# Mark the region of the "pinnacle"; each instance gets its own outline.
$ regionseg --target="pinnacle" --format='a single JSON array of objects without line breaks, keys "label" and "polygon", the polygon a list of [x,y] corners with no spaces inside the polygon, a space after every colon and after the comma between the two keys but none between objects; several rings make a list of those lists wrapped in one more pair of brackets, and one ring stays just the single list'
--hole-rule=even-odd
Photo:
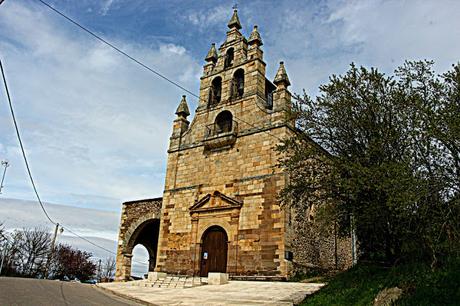
[{"label": "pinnacle", "polygon": [[275,77],[274,82],[275,85],[282,84],[284,83],[285,86],[289,86],[290,84],[290,82],[286,71],[284,66],[284,62],[282,61],[281,60],[279,68]]},{"label": "pinnacle", "polygon": [[236,10],[235,8],[232,16],[228,24],[228,27],[231,29],[235,28],[238,29],[238,30],[242,28],[237,12],[237,8]]},{"label": "pinnacle", "polygon": [[190,112],[186,101],[186,97],[187,96],[183,95],[180,103],[175,113],[177,115],[180,117],[184,117],[185,118],[190,115]]},{"label": "pinnacle", "polygon": [[205,59],[207,61],[217,61],[218,55],[217,56],[217,51],[215,47],[215,43],[212,43],[211,47]]},{"label": "pinnacle", "polygon": [[258,46],[262,46],[263,44],[260,34],[258,31],[258,26],[256,25],[254,25],[254,27],[250,35],[248,42],[250,44],[258,44]]}]

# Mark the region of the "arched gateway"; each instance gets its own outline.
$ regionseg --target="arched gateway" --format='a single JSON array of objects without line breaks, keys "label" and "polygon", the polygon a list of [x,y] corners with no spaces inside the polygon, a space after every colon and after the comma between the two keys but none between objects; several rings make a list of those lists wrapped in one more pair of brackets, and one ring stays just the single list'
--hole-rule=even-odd
[{"label": "arched gateway", "polygon": [[156,264],[156,257],[158,246],[158,241],[160,221],[161,197],[155,199],[151,199],[127,202],[123,203],[122,213],[118,243],[117,260],[116,281],[122,281],[129,280],[131,276],[132,254],[134,247],[139,244],[143,245],[147,250],[149,254],[149,266],[148,271],[153,271]]}]

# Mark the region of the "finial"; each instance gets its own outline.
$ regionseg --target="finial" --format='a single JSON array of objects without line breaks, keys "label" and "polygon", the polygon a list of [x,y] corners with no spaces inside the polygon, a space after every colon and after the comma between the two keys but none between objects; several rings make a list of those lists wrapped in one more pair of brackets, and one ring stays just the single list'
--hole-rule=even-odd
[{"label": "finial", "polygon": [[215,63],[217,61],[218,57],[217,51],[215,47],[215,43],[212,43],[211,47],[205,59],[205,60],[209,62],[213,62]]},{"label": "finial", "polygon": [[190,114],[190,112],[186,101],[186,97],[187,96],[183,95],[180,103],[175,113],[178,117],[183,117],[185,120]]},{"label": "finial", "polygon": [[291,85],[286,71],[284,66],[284,62],[282,61],[281,60],[279,68],[276,75],[273,83],[276,85],[279,85],[284,84],[287,88],[287,86]]},{"label": "finial", "polygon": [[241,24],[238,17],[236,5],[235,4],[233,14],[228,24],[228,27],[231,29],[235,28],[238,29],[238,30],[242,28]]},{"label": "finial", "polygon": [[250,45],[255,44],[258,46],[262,46],[263,44],[260,34],[258,31],[258,26],[256,25],[254,25],[254,27],[250,35],[248,42]]}]

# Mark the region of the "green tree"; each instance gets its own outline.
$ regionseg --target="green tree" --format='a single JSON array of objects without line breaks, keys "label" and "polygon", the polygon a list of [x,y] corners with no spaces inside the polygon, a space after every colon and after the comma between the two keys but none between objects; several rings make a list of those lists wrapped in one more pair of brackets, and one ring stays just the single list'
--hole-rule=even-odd
[{"label": "green tree", "polygon": [[320,85],[320,95],[314,99],[305,94],[297,97],[292,109],[297,121],[298,133],[278,148],[287,156],[281,160],[281,165],[290,174],[291,180],[282,193],[285,203],[302,210],[314,205],[319,206],[319,215],[326,225],[336,221],[344,235],[350,228],[350,216],[353,215],[362,258],[377,260],[394,261],[407,254],[428,255],[436,262],[436,256],[452,246],[458,234],[457,222],[450,221],[458,217],[459,174],[458,170],[459,78],[459,65],[439,78],[434,74],[431,61],[407,62],[396,70],[395,76],[387,76],[376,69],[352,66],[343,76],[332,75],[328,84]]}]

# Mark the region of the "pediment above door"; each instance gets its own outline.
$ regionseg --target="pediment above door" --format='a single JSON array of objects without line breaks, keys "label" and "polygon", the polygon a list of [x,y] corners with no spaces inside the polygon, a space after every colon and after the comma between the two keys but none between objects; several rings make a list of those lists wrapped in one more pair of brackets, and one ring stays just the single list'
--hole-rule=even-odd
[{"label": "pediment above door", "polygon": [[240,209],[243,204],[243,202],[234,198],[232,198],[223,194],[216,190],[213,194],[208,194],[203,197],[199,200],[195,201],[197,202],[189,208],[190,214],[198,212],[205,212],[225,210],[234,209]]}]

